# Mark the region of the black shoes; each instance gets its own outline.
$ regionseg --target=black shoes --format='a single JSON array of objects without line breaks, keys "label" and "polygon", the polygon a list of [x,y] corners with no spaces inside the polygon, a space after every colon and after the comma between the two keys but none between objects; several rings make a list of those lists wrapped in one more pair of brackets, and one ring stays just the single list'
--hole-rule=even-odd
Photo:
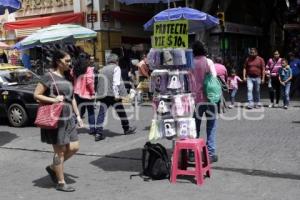
[{"label": "black shoes", "polygon": [[216,155],[210,155],[209,157],[210,163],[213,163],[218,161],[218,156]]},{"label": "black shoes", "polygon": [[95,141],[98,141],[106,139],[104,138],[106,137],[102,134],[96,133],[95,136]]},{"label": "black shoes", "polygon": [[136,133],[136,127],[129,127],[129,129],[125,131],[124,132],[125,135],[134,134]]},{"label": "black shoes", "polygon": [[[136,130],[136,127],[129,127],[127,131],[126,129],[124,132],[125,135],[134,134],[135,134]],[[105,136],[101,133],[96,133],[95,136],[95,141],[100,141],[105,139]]]},{"label": "black shoes", "polygon": [[76,189],[72,187],[67,185],[66,183],[58,183],[56,187],[56,190],[66,192],[74,192],[75,190]]},{"label": "black shoes", "polygon": [[48,173],[53,183],[57,184],[58,182],[55,171],[53,169],[52,170],[50,166],[48,166],[47,165],[46,170]]}]

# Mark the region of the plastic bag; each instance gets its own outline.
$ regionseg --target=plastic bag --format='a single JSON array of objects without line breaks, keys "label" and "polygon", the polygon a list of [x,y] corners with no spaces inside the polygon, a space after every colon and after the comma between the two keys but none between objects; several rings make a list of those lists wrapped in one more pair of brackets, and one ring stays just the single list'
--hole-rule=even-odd
[{"label": "plastic bag", "polygon": [[207,73],[205,76],[204,85],[204,91],[207,98],[210,103],[218,103],[220,101],[222,93],[222,89],[219,81],[217,77],[214,77],[211,73]]}]

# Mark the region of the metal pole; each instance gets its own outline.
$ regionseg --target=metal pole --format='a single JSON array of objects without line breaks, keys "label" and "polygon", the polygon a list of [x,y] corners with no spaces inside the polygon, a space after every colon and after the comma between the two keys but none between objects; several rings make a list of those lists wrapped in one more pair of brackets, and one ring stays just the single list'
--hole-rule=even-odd
[{"label": "metal pole", "polygon": [[[91,25],[91,29],[94,30],[94,21],[93,17],[94,5],[94,0],[92,0],[91,3],[91,21],[92,19]],[[93,39],[93,55],[95,59],[96,57],[96,41],[97,40]]]},{"label": "metal pole", "polygon": [[224,63],[225,60],[225,27],[223,26],[221,26],[221,41],[222,53],[222,57]]}]

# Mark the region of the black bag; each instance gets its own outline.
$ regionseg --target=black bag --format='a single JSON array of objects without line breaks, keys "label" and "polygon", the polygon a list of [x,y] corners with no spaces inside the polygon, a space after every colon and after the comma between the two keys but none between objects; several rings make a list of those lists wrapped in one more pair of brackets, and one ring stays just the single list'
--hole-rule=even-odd
[{"label": "black bag", "polygon": [[169,178],[170,174],[170,161],[168,157],[166,149],[162,145],[158,143],[154,144],[149,143],[148,141],[144,146],[142,153],[142,159],[143,175],[155,180],[159,180]]}]

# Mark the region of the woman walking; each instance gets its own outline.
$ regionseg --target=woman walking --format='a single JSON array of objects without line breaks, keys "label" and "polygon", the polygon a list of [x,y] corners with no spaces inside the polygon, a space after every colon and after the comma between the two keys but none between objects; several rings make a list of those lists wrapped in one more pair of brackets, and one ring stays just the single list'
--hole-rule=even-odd
[{"label": "woman walking", "polygon": [[[278,71],[281,67],[282,63],[282,58],[280,58],[280,55],[278,50],[275,50],[273,54],[273,58],[270,58],[267,63],[266,68],[266,74],[269,79],[268,85],[269,89],[270,100],[271,104],[269,106],[270,108],[274,107],[278,107],[280,96],[281,85],[279,81],[278,75]],[[276,102],[274,102],[274,97],[277,97],[275,98]]]},{"label": "woman walking", "polygon": [[80,53],[78,61],[74,67],[71,72],[74,78],[74,88],[75,98],[79,108],[81,119],[84,115],[85,111],[86,108],[88,112],[89,131],[89,134],[94,135],[95,135],[95,121],[94,104],[95,86],[94,88],[95,82],[94,71],[94,67],[90,66],[89,64],[87,55],[83,53]]},{"label": "woman walking", "polygon": [[41,141],[52,145],[54,152],[53,163],[45,168],[56,185],[56,190],[60,191],[69,192],[76,191],[73,187],[67,185],[64,178],[64,162],[74,155],[79,150],[79,144],[74,115],[75,112],[80,128],[83,124],[78,110],[76,101],[73,95],[73,90],[72,83],[68,80],[71,61],[70,55],[63,51],[59,50],[54,52],[52,61],[53,63],[53,70],[45,75],[37,86],[34,93],[34,97],[38,102],[51,104],[58,102],[64,102],[62,113],[58,123],[58,128],[54,129],[41,129]]}]

